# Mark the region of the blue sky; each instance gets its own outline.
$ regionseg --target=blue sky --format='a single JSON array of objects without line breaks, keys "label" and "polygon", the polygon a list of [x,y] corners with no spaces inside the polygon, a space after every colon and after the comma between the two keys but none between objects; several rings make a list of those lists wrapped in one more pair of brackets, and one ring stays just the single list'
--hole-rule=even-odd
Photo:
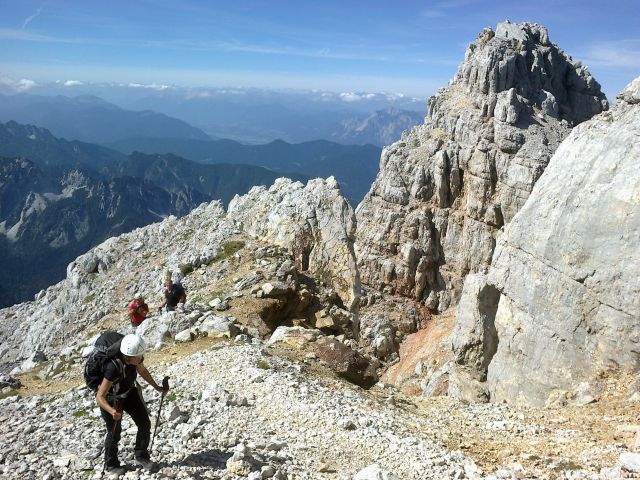
[{"label": "blue sky", "polygon": [[588,65],[609,98],[640,73],[640,0],[582,1],[509,1],[463,0],[425,1],[329,0],[265,1],[91,0],[0,0],[0,81],[15,82],[24,79],[41,83],[52,81],[113,82],[191,86],[293,88],[338,91],[387,91],[427,97],[452,78],[467,46],[484,27],[493,27],[502,20],[538,22],[548,28],[550,39],[570,55]]}]

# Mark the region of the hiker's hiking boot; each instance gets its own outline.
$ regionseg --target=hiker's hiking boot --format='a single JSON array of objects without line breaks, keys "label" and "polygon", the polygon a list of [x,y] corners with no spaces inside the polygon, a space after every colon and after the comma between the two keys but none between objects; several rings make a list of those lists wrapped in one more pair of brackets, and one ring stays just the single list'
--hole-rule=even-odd
[{"label": "hiker's hiking boot", "polygon": [[118,465],[119,466],[109,466],[105,467],[105,472],[110,475],[116,475],[120,476],[121,475],[125,475],[128,471],[126,467]]},{"label": "hiker's hiking boot", "polygon": [[153,473],[157,471],[158,467],[157,463],[153,462],[149,458],[139,457],[140,458],[136,458],[135,463],[139,466],[140,466],[145,470]]}]

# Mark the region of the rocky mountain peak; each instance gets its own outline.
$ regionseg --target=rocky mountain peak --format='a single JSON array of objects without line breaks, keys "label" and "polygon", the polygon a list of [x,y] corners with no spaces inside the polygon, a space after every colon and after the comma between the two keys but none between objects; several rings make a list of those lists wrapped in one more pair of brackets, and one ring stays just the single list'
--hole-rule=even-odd
[{"label": "rocky mountain peak", "polygon": [[70,170],[64,174],[61,178],[60,183],[64,191],[65,190],[72,190],[85,187],[90,184],[90,179],[82,172],[78,170]]},{"label": "rocky mountain peak", "polygon": [[497,234],[524,204],[555,150],[573,126],[608,108],[608,104],[598,84],[586,69],[551,42],[545,28],[535,24],[503,22],[495,30],[485,29],[468,48],[464,60],[450,84],[429,100],[429,115],[423,124],[404,134],[401,140],[384,149],[381,156],[380,172],[370,191],[356,210],[358,224],[356,249],[362,282],[373,289],[412,298],[441,313],[459,298],[464,277],[470,272],[481,271],[490,264]]},{"label": "rocky mountain peak", "polygon": [[545,115],[566,120],[572,125],[579,123],[607,108],[607,101],[598,83],[585,67],[568,56],[557,46],[550,42],[546,28],[533,23],[513,24],[508,21],[498,24],[495,31],[488,29],[483,30],[475,41],[466,49],[465,58],[445,94],[430,99],[430,115],[437,118],[439,110],[449,111],[451,104],[445,101],[461,89],[478,105],[484,116],[494,116],[510,124],[516,124],[521,115],[525,117],[534,109]]}]

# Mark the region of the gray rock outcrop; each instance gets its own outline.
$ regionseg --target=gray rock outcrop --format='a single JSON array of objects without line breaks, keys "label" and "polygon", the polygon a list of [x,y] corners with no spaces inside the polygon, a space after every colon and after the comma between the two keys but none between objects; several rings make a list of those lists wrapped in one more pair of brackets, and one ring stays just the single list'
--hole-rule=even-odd
[{"label": "gray rock outcrop", "polygon": [[349,311],[357,310],[360,293],[360,283],[356,264],[353,244],[355,236],[355,217],[353,211],[343,196],[335,179],[331,176],[328,180],[317,179],[309,181],[306,186],[288,179],[278,179],[271,188],[255,187],[246,195],[234,198],[229,205],[229,215],[243,224],[244,231],[261,240],[290,249],[293,253],[298,271],[315,271],[327,285],[331,285],[338,294]]},{"label": "gray rock outcrop", "polygon": [[465,60],[448,87],[429,100],[429,115],[425,123],[404,134],[401,140],[383,150],[379,174],[370,191],[355,211],[358,223],[356,250],[362,283],[372,288],[413,298],[440,312],[459,300],[464,278],[468,273],[483,271],[491,262],[497,233],[524,204],[555,150],[573,126],[606,109],[607,102],[598,84],[586,69],[566,55],[549,40],[546,29],[535,24],[512,24],[506,21],[493,30],[485,29],[467,49]]},{"label": "gray rock outcrop", "polygon": [[[622,93],[612,110],[578,126],[559,147],[526,203],[499,238],[490,269],[484,285],[473,286],[468,276],[469,297],[460,302],[457,329],[464,329],[465,317],[479,317],[479,305],[488,304],[495,305],[495,289],[501,292],[494,319],[487,316],[485,323],[495,323],[497,348],[486,366],[480,353],[488,348],[486,343],[475,341],[475,356],[469,356],[463,342],[453,343],[459,363],[486,374],[486,388],[492,400],[541,405],[559,398],[579,400],[579,391],[607,370],[620,368],[635,371],[640,365],[640,145],[640,78],[636,78]],[[473,335],[467,335],[467,345],[474,344]],[[470,308],[462,312],[463,303]]]},{"label": "gray rock outcrop", "polygon": [[[269,189],[255,189],[245,198],[235,198],[233,209],[226,215],[220,202],[203,204],[182,218],[170,217],[161,222],[109,239],[68,264],[66,279],[40,293],[36,300],[0,310],[0,370],[23,372],[59,356],[69,357],[86,347],[86,338],[105,328],[129,328],[128,303],[135,293],[143,293],[152,311],[139,329],[152,347],[159,348],[179,334],[179,339],[189,340],[204,335],[233,337],[239,333],[267,337],[277,326],[295,321],[309,327],[319,323],[327,333],[357,334],[357,313],[359,286],[353,251],[354,215],[334,179],[310,181],[305,189],[301,184],[282,179]],[[157,315],[157,303],[161,302],[163,279],[168,272],[174,281],[181,281],[187,292],[187,308],[177,314]],[[226,325],[210,323],[211,313],[229,310],[234,304],[242,315]],[[232,270],[247,262],[253,263],[250,271],[225,283]],[[270,245],[250,239],[250,235],[258,235],[269,241]],[[307,272],[299,276],[294,256]],[[220,291],[212,290],[212,284],[219,285]],[[276,242],[289,248],[274,247]]]},{"label": "gray rock outcrop", "polygon": [[160,256],[166,269],[180,274],[180,265],[196,266],[210,262],[224,241],[238,232],[232,221],[227,223],[223,217],[224,211],[220,202],[215,201],[198,207],[181,219],[171,216],[160,223],[144,227],[118,237],[112,237],[74,260],[68,265],[66,279],[50,287],[34,301],[20,304],[0,311],[0,368],[18,361],[23,362],[23,370],[33,367],[32,357],[38,350],[48,354],[55,350],[55,345],[61,346],[77,345],[82,342],[87,330],[99,322],[111,318],[119,323],[128,321],[125,314],[127,305],[135,292],[141,292],[150,303],[161,298],[163,268],[160,264]]}]

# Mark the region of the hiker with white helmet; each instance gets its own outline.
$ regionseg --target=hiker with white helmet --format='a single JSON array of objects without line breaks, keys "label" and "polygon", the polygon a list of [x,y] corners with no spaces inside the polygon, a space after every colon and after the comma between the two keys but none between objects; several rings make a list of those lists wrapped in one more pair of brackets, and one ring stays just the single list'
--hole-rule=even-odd
[{"label": "hiker with white helmet", "polygon": [[[129,334],[113,342],[106,350],[99,369],[103,377],[100,383],[95,397],[107,430],[104,442],[105,451],[104,458],[106,472],[122,475],[128,470],[120,464],[118,457],[118,444],[121,434],[121,419],[123,410],[129,414],[137,426],[137,432],[134,453],[136,463],[146,470],[153,471],[157,468],[155,463],[150,460],[149,450],[151,422],[140,390],[137,386],[136,379],[138,374],[155,389],[165,395],[168,390],[168,380],[163,381],[164,388],[157,384],[143,363],[145,346],[143,338],[136,334]],[[119,335],[113,331],[102,335]]]}]

